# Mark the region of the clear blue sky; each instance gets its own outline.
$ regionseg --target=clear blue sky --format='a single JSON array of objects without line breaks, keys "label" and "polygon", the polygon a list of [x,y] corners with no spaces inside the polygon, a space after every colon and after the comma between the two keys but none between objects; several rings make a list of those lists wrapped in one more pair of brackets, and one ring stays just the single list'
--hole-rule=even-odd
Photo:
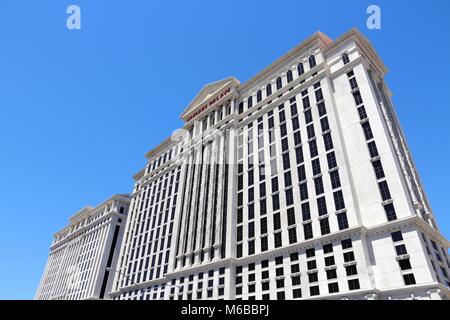
[{"label": "clear blue sky", "polygon": [[[180,126],[179,115],[190,100],[204,84],[232,75],[244,81],[319,29],[334,39],[352,27],[358,27],[371,41],[390,70],[387,78],[400,119],[442,232],[450,238],[450,217],[448,213],[449,185],[450,132],[448,124],[450,116],[450,1],[303,1],[164,1],[42,0],[38,1],[0,0],[0,216],[0,299],[31,299],[34,295],[47,258],[51,235],[65,224],[69,216],[87,204],[95,205],[115,193],[130,192],[132,184],[132,175],[145,165],[144,154]],[[80,5],[82,13],[82,31],[69,31],[66,27],[66,7],[71,4]],[[382,30],[366,29],[366,7],[373,2],[382,8]]]}]

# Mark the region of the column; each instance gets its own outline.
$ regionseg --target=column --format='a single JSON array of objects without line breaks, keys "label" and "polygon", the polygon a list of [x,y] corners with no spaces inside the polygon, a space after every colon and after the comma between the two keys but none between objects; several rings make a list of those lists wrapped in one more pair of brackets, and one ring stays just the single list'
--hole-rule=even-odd
[{"label": "column", "polygon": [[198,192],[200,193],[199,199],[197,220],[195,234],[195,243],[193,243],[194,252],[193,260],[193,264],[196,265],[200,264],[200,255],[202,251],[203,222],[205,213],[206,195],[207,190],[206,186],[208,183],[207,177],[210,166],[211,152],[211,144],[209,144],[204,147],[204,151],[202,167],[202,172],[201,179]]},{"label": "column", "polygon": [[224,181],[224,172],[225,166],[224,155],[226,146],[225,135],[224,131],[219,137],[220,144],[219,145],[219,158],[218,162],[219,166],[218,168],[219,172],[218,177],[217,203],[217,209],[215,214],[216,216],[215,225],[211,227],[215,228],[215,238],[211,240],[213,240],[213,244],[214,256],[213,260],[217,260],[220,259],[220,254],[222,231],[223,205]]},{"label": "column", "polygon": [[195,154],[188,154],[186,158],[186,176],[187,174],[186,183],[186,188],[184,189],[183,202],[180,206],[181,206],[180,220],[181,220],[179,232],[179,242],[178,251],[176,254],[176,269],[182,268],[182,262],[184,255],[184,251],[185,239],[187,231],[188,223],[188,219],[189,197],[186,196],[191,194],[192,182],[192,178],[193,172],[195,167],[193,161],[192,161]]},{"label": "column", "polygon": [[197,213],[196,209],[200,183],[200,175],[202,171],[202,157],[203,153],[201,145],[197,151],[196,150],[195,164],[193,164],[197,166],[197,170],[195,170],[194,179],[193,177],[192,187],[190,191],[192,195],[190,206],[190,212],[188,224],[188,228],[186,231],[187,238],[186,247],[186,251],[184,254],[186,258],[186,265],[192,265],[193,243],[193,235],[196,230],[194,230],[194,223],[197,217]]},{"label": "column", "polygon": [[216,167],[218,160],[218,142],[216,137],[212,144],[212,152],[211,159],[210,172],[209,191],[207,196],[207,200],[208,204],[205,221],[205,239],[204,244],[205,261],[209,261],[211,259],[212,241],[211,239],[212,235],[212,223],[213,215],[215,214],[214,209],[215,198],[216,192],[215,188],[216,184]]}]

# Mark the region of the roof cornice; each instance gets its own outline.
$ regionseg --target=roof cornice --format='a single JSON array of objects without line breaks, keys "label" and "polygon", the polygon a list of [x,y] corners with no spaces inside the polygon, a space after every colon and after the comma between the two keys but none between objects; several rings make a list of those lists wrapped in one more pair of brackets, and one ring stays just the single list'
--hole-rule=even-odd
[{"label": "roof cornice", "polygon": [[324,53],[325,55],[330,54],[335,50],[339,48],[346,42],[353,40],[361,50],[364,56],[366,56],[370,62],[381,76],[383,76],[388,72],[387,68],[380,58],[376,51],[369,41],[357,28],[354,28],[349,31],[335,40],[335,41],[331,43],[325,48]]},{"label": "roof cornice", "polygon": [[318,31],[295,47],[272,63],[257,74],[249,80],[240,86],[240,91],[244,91],[257,82],[264,79],[269,75],[275,71],[278,67],[284,65],[290,60],[298,56],[304,51],[309,48],[315,46],[322,48],[327,46],[334,41],[326,35],[320,31]]}]

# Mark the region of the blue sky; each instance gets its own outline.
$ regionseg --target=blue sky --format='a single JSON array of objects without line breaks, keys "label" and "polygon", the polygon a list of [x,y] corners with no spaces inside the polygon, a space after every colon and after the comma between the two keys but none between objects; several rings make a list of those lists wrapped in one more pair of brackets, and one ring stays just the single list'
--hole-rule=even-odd
[{"label": "blue sky", "polygon": [[[390,70],[386,78],[394,95],[393,99],[426,190],[443,234],[450,238],[450,219],[448,207],[450,172],[447,168],[450,155],[450,132],[448,128],[450,92],[450,2],[446,0],[424,1],[316,1],[164,1],[42,0],[38,1],[0,0],[0,216],[0,299],[32,299],[45,265],[52,234],[67,223],[68,217],[87,204],[95,205],[115,193],[130,192],[132,185],[132,175],[145,165],[144,154],[182,124],[178,115],[204,84],[233,75],[243,82],[319,29],[334,39],[352,27],[358,27],[370,40]],[[71,4],[79,4],[82,14],[82,30],[70,32],[66,27],[66,8]],[[370,3],[380,5],[382,12],[382,30],[366,29],[366,9]]]}]

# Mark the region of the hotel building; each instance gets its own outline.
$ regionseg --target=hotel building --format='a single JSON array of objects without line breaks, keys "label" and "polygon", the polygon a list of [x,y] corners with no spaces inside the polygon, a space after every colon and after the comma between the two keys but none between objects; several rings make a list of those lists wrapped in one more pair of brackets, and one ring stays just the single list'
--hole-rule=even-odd
[{"label": "hotel building", "polygon": [[113,275],[107,269],[116,265],[130,201],[129,195],[115,195],[94,208],[89,206],[82,209],[70,218],[69,224],[54,235],[54,239],[50,249],[50,254],[40,283],[35,298],[39,300],[70,300],[93,299],[103,299],[112,287]]},{"label": "hotel building", "polygon": [[233,77],[205,85],[181,115],[185,125],[145,156],[148,160],[145,168],[136,174],[129,213],[114,282],[109,298],[118,300],[195,299],[450,299],[448,242],[440,233],[391,101],[391,93],[384,80],[387,69],[367,39],[354,28],[334,41],[319,31],[243,84]]}]

